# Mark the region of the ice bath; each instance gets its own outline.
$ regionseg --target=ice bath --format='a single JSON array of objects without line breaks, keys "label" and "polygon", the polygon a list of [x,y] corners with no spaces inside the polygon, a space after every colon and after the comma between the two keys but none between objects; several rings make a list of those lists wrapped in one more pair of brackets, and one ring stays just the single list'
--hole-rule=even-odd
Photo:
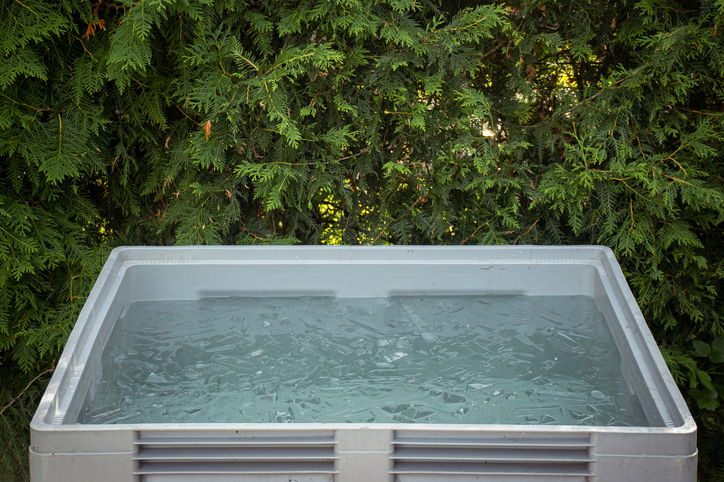
[{"label": "ice bath", "polygon": [[696,427],[611,250],[598,246],[548,247],[516,246],[443,247],[430,246],[320,247],[127,247],[114,249],[86,301],[32,421],[30,454],[31,482],[72,482],[102,478],[104,482],[265,482],[295,480],[308,482],[555,481],[584,482],[692,482],[696,480]]}]

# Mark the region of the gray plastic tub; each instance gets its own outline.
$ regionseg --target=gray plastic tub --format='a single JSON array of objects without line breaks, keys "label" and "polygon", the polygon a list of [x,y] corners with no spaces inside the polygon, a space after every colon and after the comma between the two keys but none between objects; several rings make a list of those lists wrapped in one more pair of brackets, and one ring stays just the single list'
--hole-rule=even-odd
[{"label": "gray plastic tub", "polygon": [[[340,482],[472,480],[535,481],[696,481],[696,426],[662,358],[611,250],[604,247],[520,247],[227,247],[117,248],[110,256],[81,313],[31,425],[31,481],[335,481]],[[540,295],[584,295],[592,297],[603,314],[621,355],[621,369],[629,388],[640,402],[648,422],[647,427],[607,426],[398,423],[166,423],[89,425],[77,423],[82,405],[94,395],[100,376],[100,358],[116,321],[132,302],[143,300],[183,300],[231,296],[297,296],[316,295],[352,298],[403,295],[468,295],[485,293]]]}]

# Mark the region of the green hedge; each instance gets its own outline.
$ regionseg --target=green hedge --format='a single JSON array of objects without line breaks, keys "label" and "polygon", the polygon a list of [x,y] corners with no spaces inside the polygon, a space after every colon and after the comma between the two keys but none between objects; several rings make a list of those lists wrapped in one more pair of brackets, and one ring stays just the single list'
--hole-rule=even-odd
[{"label": "green hedge", "polygon": [[[604,244],[614,248],[670,368],[687,397],[706,438],[722,432],[724,386],[724,162],[724,1],[512,1],[505,3],[411,0],[222,1],[200,0],[83,1],[3,0],[0,16],[0,174],[0,411],[0,472],[26,473],[27,422],[48,374],[36,376],[53,367],[93,281],[111,247],[126,244]],[[705,476],[724,475],[703,454]]]}]

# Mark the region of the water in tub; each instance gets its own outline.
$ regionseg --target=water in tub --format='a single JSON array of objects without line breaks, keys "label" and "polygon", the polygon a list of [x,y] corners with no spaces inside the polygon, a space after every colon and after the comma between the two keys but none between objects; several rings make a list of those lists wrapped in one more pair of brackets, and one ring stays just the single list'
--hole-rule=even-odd
[{"label": "water in tub", "polygon": [[605,321],[592,298],[581,296],[489,296],[359,298],[301,297],[213,298],[191,301],[135,302],[117,323],[102,356],[102,376],[95,396],[82,410],[78,423],[94,424],[109,423],[226,422],[279,423],[322,422],[397,423],[622,425],[647,426],[646,418],[636,398],[630,394],[620,369],[620,356]]}]

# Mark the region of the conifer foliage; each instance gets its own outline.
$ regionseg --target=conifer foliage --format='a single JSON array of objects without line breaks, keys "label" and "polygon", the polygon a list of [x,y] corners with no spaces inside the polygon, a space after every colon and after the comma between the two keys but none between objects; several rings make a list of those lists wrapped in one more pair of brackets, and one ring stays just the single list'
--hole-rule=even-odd
[{"label": "conifer foliage", "polygon": [[672,371],[704,429],[721,430],[724,392],[724,165],[724,1],[662,0],[577,2],[544,0],[496,2],[429,0],[139,0],[98,1],[2,0],[0,11],[0,319],[0,472],[26,476],[27,424],[33,408],[105,257],[113,246],[127,244],[605,244],[614,249]]}]

